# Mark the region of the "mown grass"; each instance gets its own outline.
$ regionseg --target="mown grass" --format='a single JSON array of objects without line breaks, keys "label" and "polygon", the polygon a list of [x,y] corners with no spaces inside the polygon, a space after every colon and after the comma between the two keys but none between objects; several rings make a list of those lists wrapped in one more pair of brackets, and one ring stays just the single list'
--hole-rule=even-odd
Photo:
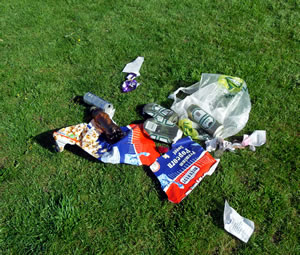
[{"label": "mown grass", "polygon": [[[0,136],[0,253],[5,254],[299,254],[299,120],[298,116],[299,94],[299,3],[295,1],[204,1],[188,0],[174,1],[136,0],[90,1],[17,0],[0,2],[0,109],[1,113]],[[146,169],[127,165],[110,165],[94,161],[79,150],[71,149],[59,154],[54,152],[51,134],[54,129],[85,121],[87,110],[73,98],[90,91],[110,101],[117,109],[114,119],[121,126],[142,119],[136,107],[153,101],[168,107],[172,104],[166,97],[178,87],[190,85],[198,81],[204,72],[226,74],[241,77],[247,82],[252,104],[249,122],[241,133],[250,133],[256,129],[267,129],[267,144],[253,152],[245,150],[234,153],[225,153],[215,174],[205,179],[182,203],[175,205],[164,199],[157,183],[151,179]],[[222,216],[225,199],[242,215],[254,221],[256,230],[246,245],[223,230]],[[138,80],[143,84],[136,90],[127,94],[120,93],[120,85],[124,78],[121,69],[138,56],[146,57]]]}]

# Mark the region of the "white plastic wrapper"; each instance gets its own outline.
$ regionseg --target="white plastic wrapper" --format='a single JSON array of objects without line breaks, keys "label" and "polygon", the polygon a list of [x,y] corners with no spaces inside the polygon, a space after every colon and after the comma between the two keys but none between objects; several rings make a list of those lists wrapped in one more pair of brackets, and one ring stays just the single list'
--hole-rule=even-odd
[{"label": "white plastic wrapper", "polygon": [[144,61],[144,57],[139,57],[141,56],[137,57],[133,62],[128,63],[125,67],[122,72],[129,73],[133,73],[137,75],[135,76],[140,76],[140,75],[139,71]]},{"label": "white plastic wrapper", "polygon": [[250,149],[254,151],[255,151],[255,147],[258,147],[266,143],[266,131],[264,130],[255,130],[250,136],[246,135],[245,134],[243,140],[242,145],[245,146],[249,145]]},{"label": "white plastic wrapper", "polygon": [[254,226],[254,222],[248,219],[243,217],[236,212],[232,207],[230,207],[227,201],[225,201],[224,216],[223,221],[224,219],[224,227],[226,231],[227,231],[241,240],[246,243],[247,243],[249,239],[253,233],[255,227]]},{"label": "white plastic wrapper", "polygon": [[255,151],[257,146],[258,147],[264,145],[266,142],[266,131],[264,130],[255,130],[250,136],[246,134],[244,134],[242,142],[238,142],[232,143],[221,138],[214,138],[210,140],[205,141],[206,146],[206,150],[210,152],[214,151],[218,148],[223,151],[227,150],[232,152],[233,151],[238,148],[239,149],[246,148],[244,147],[249,146],[250,150]]},{"label": "white plastic wrapper", "polygon": [[[169,98],[174,100],[171,109],[177,113],[181,119],[188,118],[187,110],[192,104],[196,105],[212,116],[215,120],[224,126],[223,132],[217,136],[222,138],[226,138],[237,134],[246,124],[248,120],[251,108],[251,104],[247,86],[244,80],[237,77],[233,77],[225,75],[213,74],[209,74],[203,73],[200,82],[186,88],[182,87],[178,89],[173,93],[169,95]],[[177,95],[180,91],[188,96],[183,99],[178,98]]]}]

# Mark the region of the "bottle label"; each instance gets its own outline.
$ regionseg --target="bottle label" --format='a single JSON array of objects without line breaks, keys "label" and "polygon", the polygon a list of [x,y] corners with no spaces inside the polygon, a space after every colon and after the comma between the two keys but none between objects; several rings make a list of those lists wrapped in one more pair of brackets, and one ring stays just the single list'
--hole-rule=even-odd
[{"label": "bottle label", "polygon": [[194,120],[195,121],[200,124],[200,126],[204,129],[208,129],[212,127],[214,125],[215,121],[213,117],[208,114],[204,111],[198,108],[197,108],[193,110],[191,115]]},{"label": "bottle label", "polygon": [[208,116],[207,118],[203,119],[203,120],[201,124],[201,125],[203,128],[204,129],[208,129],[212,127],[214,125],[215,121],[213,118],[214,117]]},{"label": "bottle label", "polygon": [[145,126],[145,128],[153,132],[155,132],[157,128],[157,124],[156,124],[152,122],[148,121]]}]

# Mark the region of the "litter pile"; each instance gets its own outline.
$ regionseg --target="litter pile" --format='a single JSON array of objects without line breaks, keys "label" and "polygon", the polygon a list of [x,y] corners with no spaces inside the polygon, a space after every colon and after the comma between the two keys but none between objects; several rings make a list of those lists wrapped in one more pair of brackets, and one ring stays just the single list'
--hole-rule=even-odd
[{"label": "litter pile", "polygon": [[[83,123],[61,129],[53,133],[57,151],[62,152],[66,144],[77,145],[94,157],[105,163],[122,163],[134,165],[148,165],[159,181],[169,200],[174,203],[179,203],[198,185],[205,176],[210,175],[214,172],[224,151],[232,151],[248,147],[255,152],[255,147],[263,145],[266,141],[266,132],[262,130],[255,131],[250,136],[246,135],[242,137],[233,137],[244,128],[248,120],[251,106],[248,90],[245,81],[236,77],[214,74],[202,74],[201,81],[187,88],[179,88],[168,97],[174,100],[171,108],[167,109],[155,103],[146,104],[143,109],[143,114],[148,117],[142,124],[131,124],[127,126],[119,127],[113,120],[115,109],[111,103],[89,92],[84,95],[84,102],[92,106],[91,111],[92,120],[88,123]],[[140,85],[135,79],[140,75],[139,71],[144,60],[143,56],[136,59],[136,60],[126,65],[122,72],[128,73],[126,80],[121,87],[122,92],[131,92]],[[239,237],[237,233],[237,224],[233,225],[229,212],[240,217],[238,222],[242,222],[243,218],[236,213],[226,202],[225,207],[227,213],[224,217],[225,229],[230,232],[233,228],[233,234]],[[247,242],[254,229],[254,223],[247,219],[248,229],[241,240]],[[155,140],[172,146],[157,146]],[[186,95],[184,99],[176,97],[179,92]],[[207,146],[205,150],[199,143]],[[231,141],[224,140],[231,137]]]}]

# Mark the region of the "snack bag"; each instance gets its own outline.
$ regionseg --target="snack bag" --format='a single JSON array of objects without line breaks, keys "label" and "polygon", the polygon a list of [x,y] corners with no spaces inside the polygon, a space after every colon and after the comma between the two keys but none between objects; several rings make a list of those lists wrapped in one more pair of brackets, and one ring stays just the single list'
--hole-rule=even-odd
[{"label": "snack bag", "polygon": [[89,124],[83,123],[73,126],[63,128],[54,133],[53,136],[56,142],[56,150],[59,152],[63,151],[66,144],[77,145],[94,157],[105,163],[114,163],[112,164],[122,163],[134,165],[146,165],[148,166],[152,164],[160,154],[156,149],[154,141],[150,139],[143,129],[143,124],[132,124],[125,127],[120,127],[124,135],[122,139],[113,144],[108,143],[103,135],[95,126],[92,120]]},{"label": "snack bag", "polygon": [[197,186],[206,175],[211,175],[217,167],[219,161],[215,159],[197,143],[195,143],[190,137],[186,137],[179,140],[177,143],[173,144],[172,149],[157,159],[150,167],[150,168],[160,182],[162,188],[168,197],[169,201],[176,203],[180,202]]},{"label": "snack bag", "polygon": [[126,134],[121,140],[116,143],[112,145],[111,149],[103,154],[100,159],[103,163],[124,163],[134,165],[146,165],[148,166],[152,164],[160,154],[157,150],[155,143],[143,129],[143,124],[132,124],[125,127],[121,127],[122,131]]}]

